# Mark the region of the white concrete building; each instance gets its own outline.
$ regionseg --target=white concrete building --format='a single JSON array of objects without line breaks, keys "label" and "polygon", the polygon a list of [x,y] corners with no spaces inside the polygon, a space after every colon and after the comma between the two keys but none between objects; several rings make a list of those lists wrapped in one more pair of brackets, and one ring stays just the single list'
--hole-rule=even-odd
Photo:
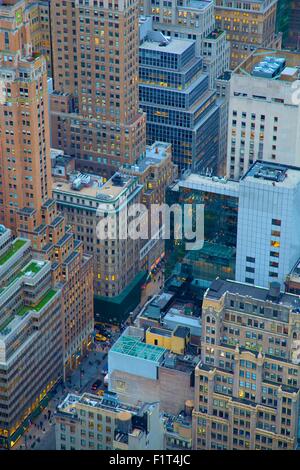
[{"label": "white concrete building", "polygon": [[237,239],[236,266],[236,281],[249,283],[263,287],[269,287],[270,282],[278,281],[284,289],[284,280],[295,264],[300,255],[300,239],[299,235],[300,219],[300,169],[266,162],[256,162],[242,179],[239,184],[239,209]]},{"label": "white concrete building", "polygon": [[300,101],[297,97],[297,87],[299,78],[300,54],[285,51],[265,50],[259,49],[247,59],[233,72],[230,83],[227,154],[227,174],[229,178],[239,179],[254,161],[259,160],[269,161],[289,165],[300,166]]}]

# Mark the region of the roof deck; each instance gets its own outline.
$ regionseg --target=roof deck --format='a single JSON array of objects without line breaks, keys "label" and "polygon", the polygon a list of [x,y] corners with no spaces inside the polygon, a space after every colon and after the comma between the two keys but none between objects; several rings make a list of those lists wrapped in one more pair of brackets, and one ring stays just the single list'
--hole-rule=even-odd
[{"label": "roof deck", "polygon": [[12,258],[27,242],[28,244],[28,240],[22,239],[16,239],[12,244],[10,248],[0,257],[0,266],[4,265],[10,258]]},{"label": "roof deck", "polygon": [[259,161],[255,161],[252,165],[247,172],[241,179],[241,181],[254,180],[262,184],[271,186],[278,185],[289,188],[296,187],[300,182],[300,168],[295,167],[287,165],[283,165],[275,163],[269,162]]},{"label": "roof deck", "polygon": [[266,49],[260,48],[255,51],[248,57],[234,70],[234,74],[243,75],[248,75],[254,78],[262,78],[274,80],[279,80],[287,82],[292,82],[299,79],[300,53],[298,52],[292,52],[285,50]]},{"label": "roof deck", "polygon": [[111,351],[112,352],[118,353],[126,356],[133,357],[153,362],[159,362],[165,353],[166,349],[148,344],[142,342],[140,338],[132,337],[133,336],[122,335],[117,341],[112,348]]}]

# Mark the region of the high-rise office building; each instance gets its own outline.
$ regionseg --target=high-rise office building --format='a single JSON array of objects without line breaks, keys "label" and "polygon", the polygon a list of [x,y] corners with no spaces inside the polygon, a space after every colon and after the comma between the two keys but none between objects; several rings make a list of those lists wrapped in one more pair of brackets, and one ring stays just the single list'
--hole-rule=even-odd
[{"label": "high-rise office building", "polygon": [[239,208],[237,242],[236,275],[236,281],[245,282],[265,287],[272,281],[278,281],[283,289],[285,279],[299,258],[300,248],[300,243],[297,233],[300,220],[299,200],[300,194],[300,172],[298,168],[264,162],[256,162],[242,179],[239,184]]},{"label": "high-rise office building", "polygon": [[211,169],[216,171],[218,159],[219,113],[219,107],[216,103],[216,93],[209,89],[209,80],[208,75],[202,72],[202,59],[195,56],[195,41],[175,38],[167,39],[161,32],[149,31],[142,41],[140,48],[140,103],[147,116],[147,143],[151,144],[157,140],[170,142],[172,146],[173,161],[177,164],[181,171],[185,169],[202,170]]},{"label": "high-rise office building", "polygon": [[296,166],[300,166],[300,108],[299,91],[296,86],[299,76],[300,54],[286,51],[278,51],[266,49],[259,49],[244,61],[242,65],[233,72],[230,80],[227,155],[227,174],[229,178],[239,179],[255,160],[261,160]]},{"label": "high-rise office building", "polygon": [[0,405],[1,409],[0,420],[0,448],[11,448],[27,426],[32,414],[43,407],[48,393],[62,375],[63,367],[62,326],[62,293],[61,286],[57,286],[53,280],[51,262],[41,259],[35,255],[30,240],[23,238],[13,239],[11,231],[0,225],[0,385]]},{"label": "high-rise office building", "polygon": [[239,183],[221,178],[204,176],[192,173],[169,187],[166,200],[170,204],[180,204],[182,208],[189,203],[195,209],[197,204],[204,204],[204,221],[196,221],[204,224],[204,243],[201,249],[186,251],[185,246],[185,240],[172,240],[167,243],[167,252],[169,263],[181,273],[183,277],[192,276],[204,292],[216,277],[224,279],[235,279],[236,251],[239,209]]},{"label": "high-rise office building", "polygon": [[220,114],[219,137],[219,143],[218,168],[217,173],[220,177],[226,175],[227,167],[227,147],[228,125],[229,105],[230,89],[230,85],[231,71],[226,71],[219,76],[216,81],[216,91],[218,99],[217,101],[220,105]]},{"label": "high-rise office building", "polygon": [[299,296],[281,293],[277,283],[273,283],[269,289],[228,281],[216,280],[206,294],[203,302],[202,317],[202,346],[201,361],[195,370],[195,407],[193,413],[193,449],[247,449],[251,450],[284,449],[296,449],[299,431],[298,421],[300,392],[299,371],[299,315],[300,309]]},{"label": "high-rise office building", "polygon": [[165,36],[169,37],[194,40],[196,44],[196,56],[203,56],[203,62],[204,70],[209,74],[209,84],[212,89],[215,85],[215,79],[223,72],[229,68],[230,45],[226,40],[226,33],[216,26],[214,15],[215,8],[213,0],[203,0],[199,1],[189,0],[174,0],[167,3],[162,0],[140,0],[140,14],[153,17],[153,29],[162,32]]},{"label": "high-rise office building", "polygon": [[139,38],[138,21],[139,9],[138,0],[105,0],[89,1],[77,0],[73,2],[69,1],[62,2],[53,1],[51,5],[51,25],[52,29],[54,92],[51,97],[51,127],[53,147],[63,149],[66,154],[76,157],[77,168],[91,172],[99,171],[108,178],[124,163],[133,163],[145,152],[145,115],[139,110],[138,83],[138,54]]},{"label": "high-rise office building", "polygon": [[46,60],[47,64],[48,76],[52,78],[52,46],[51,35],[50,12],[50,4],[51,0],[22,0],[28,4],[29,18],[31,26],[32,42],[34,52],[38,52],[43,55]]},{"label": "high-rise office building", "polygon": [[47,157],[50,148],[48,115],[47,66],[45,58],[40,55],[40,48],[37,44],[37,34],[36,30],[39,26],[35,5],[26,1],[5,1],[0,4],[0,71],[1,88],[0,111],[0,208],[0,222],[11,228],[16,232],[16,211],[21,208],[36,209],[38,223],[42,222],[40,207],[51,195],[51,172],[50,161]]},{"label": "high-rise office building", "polygon": [[277,0],[251,0],[247,1],[227,0],[216,0],[215,9],[215,13],[216,23],[218,27],[227,32],[227,39],[231,45],[231,53],[230,68],[235,69],[253,51],[259,47],[281,48],[281,35],[275,35],[276,25],[276,18]]},{"label": "high-rise office building", "polygon": [[281,33],[282,35],[282,46],[284,49],[287,45],[287,40],[289,33],[290,22],[291,10],[291,5],[292,1],[290,0],[278,0],[277,2],[276,19],[276,33]]},{"label": "high-rise office building", "polygon": [[39,18],[37,7],[42,2],[14,1],[5,0],[0,7],[0,74],[1,80],[0,123],[0,220],[20,236],[31,240],[33,250],[38,258],[49,260],[52,264],[52,283],[62,288],[62,321],[64,349],[64,373],[77,365],[80,356],[87,350],[93,328],[92,277],[92,266],[90,258],[83,255],[82,246],[74,240],[74,235],[66,225],[64,218],[58,214],[56,204],[51,198],[52,188],[48,109],[48,92],[46,59],[41,55],[41,43],[42,35],[38,36]]},{"label": "high-rise office building", "polygon": [[278,32],[282,32],[282,43],[284,48],[289,48],[293,50],[300,50],[300,0],[278,0],[277,12],[276,23],[276,27]]},{"label": "high-rise office building", "polygon": [[[98,175],[71,173],[67,180],[60,177],[55,177],[53,187],[53,196],[69,225],[71,225],[78,240],[82,242],[85,252],[93,256],[94,273],[95,317],[96,321],[122,321],[138,305],[140,297],[140,288],[146,274],[154,268],[164,255],[164,241],[158,227],[155,236],[151,237],[151,219],[150,214],[151,204],[162,204],[165,200],[165,188],[177,177],[177,169],[172,160],[171,145],[156,141],[152,146],[146,147],[145,155],[133,165],[126,164],[107,183]],[[108,214],[115,214],[117,227],[121,226],[121,220],[127,220],[129,225],[132,218],[129,214],[133,205],[143,203],[148,211],[148,228],[143,239],[139,238],[134,240],[129,236],[116,233],[111,239],[98,231],[98,224],[103,223]],[[157,228],[153,225],[153,230]]]},{"label": "high-rise office building", "polygon": [[20,237],[30,239],[32,243],[32,249],[37,258],[50,261],[52,265],[52,280],[55,286],[59,286],[62,292],[61,304],[64,371],[65,378],[72,369],[77,367],[82,357],[86,354],[91,342],[91,335],[94,326],[93,307],[93,265],[91,256],[83,254],[83,243],[75,239],[75,235],[67,225],[64,217],[58,212],[56,202],[50,198],[41,208],[42,222],[39,226],[37,220],[37,211],[25,209],[18,211],[17,216],[18,233]]},{"label": "high-rise office building", "polygon": [[[138,177],[117,173],[104,184],[101,177],[94,175],[88,175],[80,176],[74,177],[67,181],[55,181],[53,187],[53,196],[67,221],[73,228],[77,239],[84,244],[85,252],[93,256],[93,279],[95,299],[95,321],[122,321],[139,302],[139,289],[146,273],[140,271],[140,239],[134,240],[127,235],[126,223],[129,219],[127,214],[133,204],[139,203],[143,186],[139,184]],[[108,235],[103,234],[107,223],[107,227]]]},{"label": "high-rise office building", "polygon": [[151,221],[151,205],[161,205],[165,203],[167,187],[178,177],[178,166],[172,162],[172,148],[171,144],[160,142],[156,142],[146,148],[146,154],[137,161],[135,165],[123,165],[122,170],[126,174],[138,177],[139,183],[143,185],[141,196],[141,203],[148,209],[148,239],[141,240],[140,263],[140,269],[151,272],[164,257],[165,253],[165,241],[163,238],[163,224],[157,220]]},{"label": "high-rise office building", "polygon": [[167,253],[174,264],[179,261],[181,273],[198,280],[199,284],[203,289],[207,288],[216,277],[223,279],[231,279],[268,288],[270,281],[278,281],[283,289],[286,278],[299,259],[300,245],[297,235],[297,228],[300,222],[300,213],[298,201],[300,194],[300,168],[268,162],[256,161],[239,182],[213,177],[191,174],[170,187],[167,199],[168,203],[189,204],[204,204],[204,246],[199,250],[185,250],[184,241],[171,241]]},{"label": "high-rise office building", "polygon": [[158,403],[147,403],[139,401],[138,403],[130,405],[121,402],[116,393],[105,392],[103,397],[86,393],[82,395],[68,394],[66,398],[58,405],[56,417],[56,450],[115,450],[120,451],[137,450],[163,450],[164,434],[163,422],[160,417]]},{"label": "high-rise office building", "polygon": [[291,8],[290,15],[290,19],[288,36],[287,43],[288,47],[295,49],[300,50],[300,1],[298,0],[292,0],[291,3],[290,10]]}]

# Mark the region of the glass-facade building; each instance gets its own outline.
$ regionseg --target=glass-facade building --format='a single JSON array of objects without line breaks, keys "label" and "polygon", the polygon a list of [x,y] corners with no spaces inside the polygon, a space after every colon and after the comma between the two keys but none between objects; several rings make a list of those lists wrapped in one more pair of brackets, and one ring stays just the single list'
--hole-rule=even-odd
[{"label": "glass-facade building", "polygon": [[206,289],[217,276],[223,279],[235,279],[236,252],[238,217],[238,183],[229,181],[225,183],[220,179],[191,174],[187,179],[175,184],[167,190],[167,201],[170,205],[177,203],[183,208],[184,204],[192,204],[193,210],[199,204],[204,204],[204,244],[200,250],[185,250],[185,241],[171,240],[167,243],[167,247],[172,256],[175,271],[183,277],[188,276],[196,280],[199,287]]},{"label": "glass-facade building", "polygon": [[167,39],[159,33],[150,32],[140,46],[139,61],[139,70],[140,82],[139,91],[141,108],[147,113],[147,144],[150,145],[157,140],[171,143],[174,162],[178,165],[180,170],[189,169],[196,171],[215,171],[218,155],[219,115],[219,107],[216,103],[216,95],[214,91],[209,90],[209,80],[208,75],[202,73],[202,59],[195,56],[195,41],[183,39]]}]

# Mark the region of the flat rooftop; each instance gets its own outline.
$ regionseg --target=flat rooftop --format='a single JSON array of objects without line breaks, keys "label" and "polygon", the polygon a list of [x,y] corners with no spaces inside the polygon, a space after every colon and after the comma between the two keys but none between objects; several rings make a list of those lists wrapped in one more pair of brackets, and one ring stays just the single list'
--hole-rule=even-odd
[{"label": "flat rooftop", "polygon": [[[120,177],[116,174],[106,182],[104,184],[102,177],[91,174],[83,174],[77,178],[73,175],[71,175],[69,181],[64,181],[54,177],[54,182],[52,186],[53,191],[58,192],[64,192],[70,194],[74,197],[85,197],[99,200],[112,201],[121,196],[128,188],[135,178],[134,176],[127,175],[122,173]],[[79,186],[75,187],[75,180],[82,179],[82,177],[87,179]]]},{"label": "flat rooftop", "polygon": [[137,173],[143,173],[148,167],[158,165],[166,159],[170,154],[166,151],[170,148],[171,144],[163,142],[156,142],[152,145],[146,147],[146,151],[145,155],[138,160],[135,165],[124,164],[123,168],[126,172],[126,170],[130,170]]},{"label": "flat rooftop", "polygon": [[[292,52],[285,50],[267,49],[259,48],[249,56],[234,70],[234,74],[245,75],[250,75],[254,78],[262,78],[292,82],[298,79],[299,73],[297,75],[295,69],[299,68],[300,64],[300,52]],[[284,60],[284,66],[277,68],[274,63],[281,60]],[[261,69],[262,73],[255,76],[253,72],[257,67]],[[274,75],[269,73],[264,74],[263,72],[270,70],[270,66],[274,71]],[[292,73],[292,69],[294,69]]]},{"label": "flat rooftop", "polygon": [[297,186],[300,182],[300,168],[295,167],[287,165],[283,165],[275,163],[269,162],[259,161],[255,161],[246,173],[241,179],[241,181],[246,180],[246,181],[250,180],[258,182],[269,186],[280,185],[280,187],[289,187],[291,188]]},{"label": "flat rooftop", "polygon": [[193,9],[204,10],[208,8],[210,8],[213,3],[213,0],[190,0],[189,4],[185,6],[178,6],[179,10],[181,8],[185,10],[188,9]]},{"label": "flat rooftop", "polygon": [[184,188],[188,188],[198,190],[212,192],[219,194],[224,194],[235,197],[238,197],[239,189],[239,182],[226,179],[227,178],[201,175],[194,173],[187,173],[173,188],[174,191],[178,190],[180,187]]},{"label": "flat rooftop", "polygon": [[149,50],[161,53],[170,53],[174,54],[179,55],[183,54],[188,48],[190,48],[194,41],[189,39],[167,38],[164,47],[161,42],[151,41],[147,40],[140,45],[140,50]]},{"label": "flat rooftop", "polygon": [[166,349],[156,346],[148,344],[142,342],[140,338],[132,337],[133,336],[122,335],[117,341],[112,348],[110,352],[115,352],[126,356],[133,357],[157,363],[159,362],[164,355],[166,351]]},{"label": "flat rooftop", "polygon": [[136,414],[140,411],[141,408],[120,402],[116,394],[109,392],[105,392],[104,397],[99,397],[96,395],[85,393],[81,395],[72,394],[68,394],[64,400],[57,406],[57,410],[64,413],[77,414],[76,405],[83,405],[88,406],[99,409],[117,412],[127,411],[131,413]]},{"label": "flat rooftop", "polygon": [[29,245],[27,239],[18,238],[14,240],[12,244],[8,249],[0,258],[0,266],[4,265],[7,261],[11,258],[23,247],[27,244]]},{"label": "flat rooftop", "polygon": [[9,229],[7,229],[4,225],[0,224],[0,237],[5,234],[8,233]]},{"label": "flat rooftop", "polygon": [[154,298],[151,302],[151,305],[159,307],[162,309],[163,309],[174,296],[174,294],[163,292],[163,293]]},{"label": "flat rooftop", "polygon": [[166,337],[172,337],[172,330],[170,330],[163,328],[154,327],[150,327],[147,331],[148,331],[153,334],[155,334]]},{"label": "flat rooftop", "polygon": [[236,294],[240,295],[240,296],[252,298],[252,299],[262,301],[267,301],[276,305],[282,305],[300,313],[300,297],[296,295],[287,293],[280,293],[279,300],[278,301],[270,299],[269,293],[270,293],[269,289],[255,286],[249,284],[226,280],[216,279],[211,285],[206,294],[205,297],[209,299],[220,299],[225,293]]},{"label": "flat rooftop", "polygon": [[164,322],[171,321],[177,324],[177,325],[186,326],[186,327],[200,329],[200,318],[198,317],[186,315],[176,310],[171,308],[164,317],[163,320]]}]

